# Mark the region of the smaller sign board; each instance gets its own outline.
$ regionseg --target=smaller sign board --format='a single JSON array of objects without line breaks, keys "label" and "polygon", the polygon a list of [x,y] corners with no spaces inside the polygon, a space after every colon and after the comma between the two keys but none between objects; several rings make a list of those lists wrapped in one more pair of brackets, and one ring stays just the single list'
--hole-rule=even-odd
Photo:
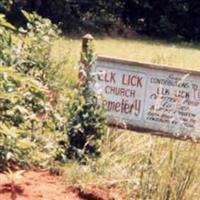
[{"label": "smaller sign board", "polygon": [[142,63],[105,57],[98,57],[95,65],[93,71],[97,74],[94,89],[97,93],[103,95],[103,106],[106,108],[108,124],[121,127],[144,132],[149,132],[170,137],[185,138],[191,138],[200,139],[200,72],[196,71],[184,70],[159,65]]}]

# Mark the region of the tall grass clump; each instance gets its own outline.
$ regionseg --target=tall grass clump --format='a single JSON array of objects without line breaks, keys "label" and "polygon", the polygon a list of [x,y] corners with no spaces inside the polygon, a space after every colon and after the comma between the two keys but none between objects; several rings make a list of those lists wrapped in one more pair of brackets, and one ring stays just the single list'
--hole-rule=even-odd
[{"label": "tall grass clump", "polygon": [[70,176],[66,175],[68,180],[68,184],[74,184],[80,187],[85,188],[96,185],[102,188],[113,188],[117,189],[119,193],[124,193],[127,200],[133,199],[154,200],[156,199],[161,200],[187,200],[192,199],[196,200],[200,198],[199,187],[199,173],[200,167],[199,163],[200,159],[199,152],[199,148],[198,144],[182,141],[177,141],[170,139],[157,138],[154,136],[137,135],[128,131],[119,131],[115,129],[108,129],[107,132],[103,138],[102,153],[101,158],[96,161],[88,161],[85,166],[81,166],[76,163],[68,163],[67,168]]}]

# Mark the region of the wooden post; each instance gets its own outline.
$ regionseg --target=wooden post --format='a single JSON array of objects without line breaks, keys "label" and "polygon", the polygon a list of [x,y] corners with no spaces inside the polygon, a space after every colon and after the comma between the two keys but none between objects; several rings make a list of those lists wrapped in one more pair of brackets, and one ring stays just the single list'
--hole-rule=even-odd
[{"label": "wooden post", "polygon": [[85,81],[87,77],[87,72],[88,64],[86,58],[87,55],[90,49],[90,45],[94,39],[92,35],[91,34],[87,34],[82,37],[82,49],[80,63],[79,76],[78,74],[79,78],[79,86],[83,86],[85,83]]},{"label": "wooden post", "polygon": [[92,35],[91,34],[87,34],[83,36],[82,39],[82,51],[83,53],[87,53],[89,49],[89,45],[94,39]]}]

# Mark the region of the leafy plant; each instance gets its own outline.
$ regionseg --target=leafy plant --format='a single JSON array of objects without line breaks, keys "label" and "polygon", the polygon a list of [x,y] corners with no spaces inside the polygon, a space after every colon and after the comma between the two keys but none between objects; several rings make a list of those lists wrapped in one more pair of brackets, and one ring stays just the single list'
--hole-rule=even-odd
[{"label": "leafy plant", "polygon": [[69,102],[68,109],[69,114],[67,132],[69,140],[69,146],[66,151],[68,158],[75,158],[82,161],[88,157],[92,157],[94,158],[100,156],[100,149],[101,137],[104,132],[104,128],[105,120],[104,111],[100,104],[100,102],[97,96],[91,88],[91,86],[94,82],[94,78],[91,74],[91,68],[95,61],[95,56],[93,50],[93,46],[90,41],[88,49],[85,53],[82,54],[82,60],[80,68],[80,75],[81,73],[80,80],[79,89],[74,92],[70,97],[71,101]]},{"label": "leafy plant", "polygon": [[56,113],[53,106],[51,103],[51,98],[47,89],[33,79],[18,74],[11,69],[1,67],[0,70],[0,117],[1,121],[0,128],[0,170],[8,167],[13,164],[23,167],[31,166],[32,164],[42,166],[47,164],[57,157],[59,153],[58,142],[58,138],[62,138],[62,134],[58,134],[63,126],[63,120],[57,112]]},{"label": "leafy plant", "polygon": [[57,36],[56,30],[49,20],[43,19],[34,13],[32,14],[22,11],[28,20],[27,29],[21,29],[18,33],[12,25],[7,22],[3,16],[0,19],[0,29],[1,33],[0,42],[2,46],[0,50],[0,62],[3,66],[0,66],[0,118],[1,122],[0,127],[0,170],[4,169],[13,165],[18,165],[22,167],[28,167],[32,165],[43,166],[47,165],[55,159],[60,152],[58,145],[58,139],[63,138],[63,133],[65,125],[65,120],[62,116],[62,103],[59,97],[58,92],[54,87],[49,72],[52,64],[50,59],[51,43]]}]

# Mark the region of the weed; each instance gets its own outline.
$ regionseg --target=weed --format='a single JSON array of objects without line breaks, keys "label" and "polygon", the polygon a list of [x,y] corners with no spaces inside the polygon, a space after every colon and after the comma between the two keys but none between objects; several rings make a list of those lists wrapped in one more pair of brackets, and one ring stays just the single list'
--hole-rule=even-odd
[{"label": "weed", "polygon": [[23,175],[22,175],[24,172],[24,170],[18,171],[15,172],[9,169],[7,170],[9,171],[5,172],[5,174],[7,177],[10,183],[9,182],[11,193],[11,200],[16,200],[17,198],[17,193],[16,188],[17,190],[18,181],[23,178]]}]

